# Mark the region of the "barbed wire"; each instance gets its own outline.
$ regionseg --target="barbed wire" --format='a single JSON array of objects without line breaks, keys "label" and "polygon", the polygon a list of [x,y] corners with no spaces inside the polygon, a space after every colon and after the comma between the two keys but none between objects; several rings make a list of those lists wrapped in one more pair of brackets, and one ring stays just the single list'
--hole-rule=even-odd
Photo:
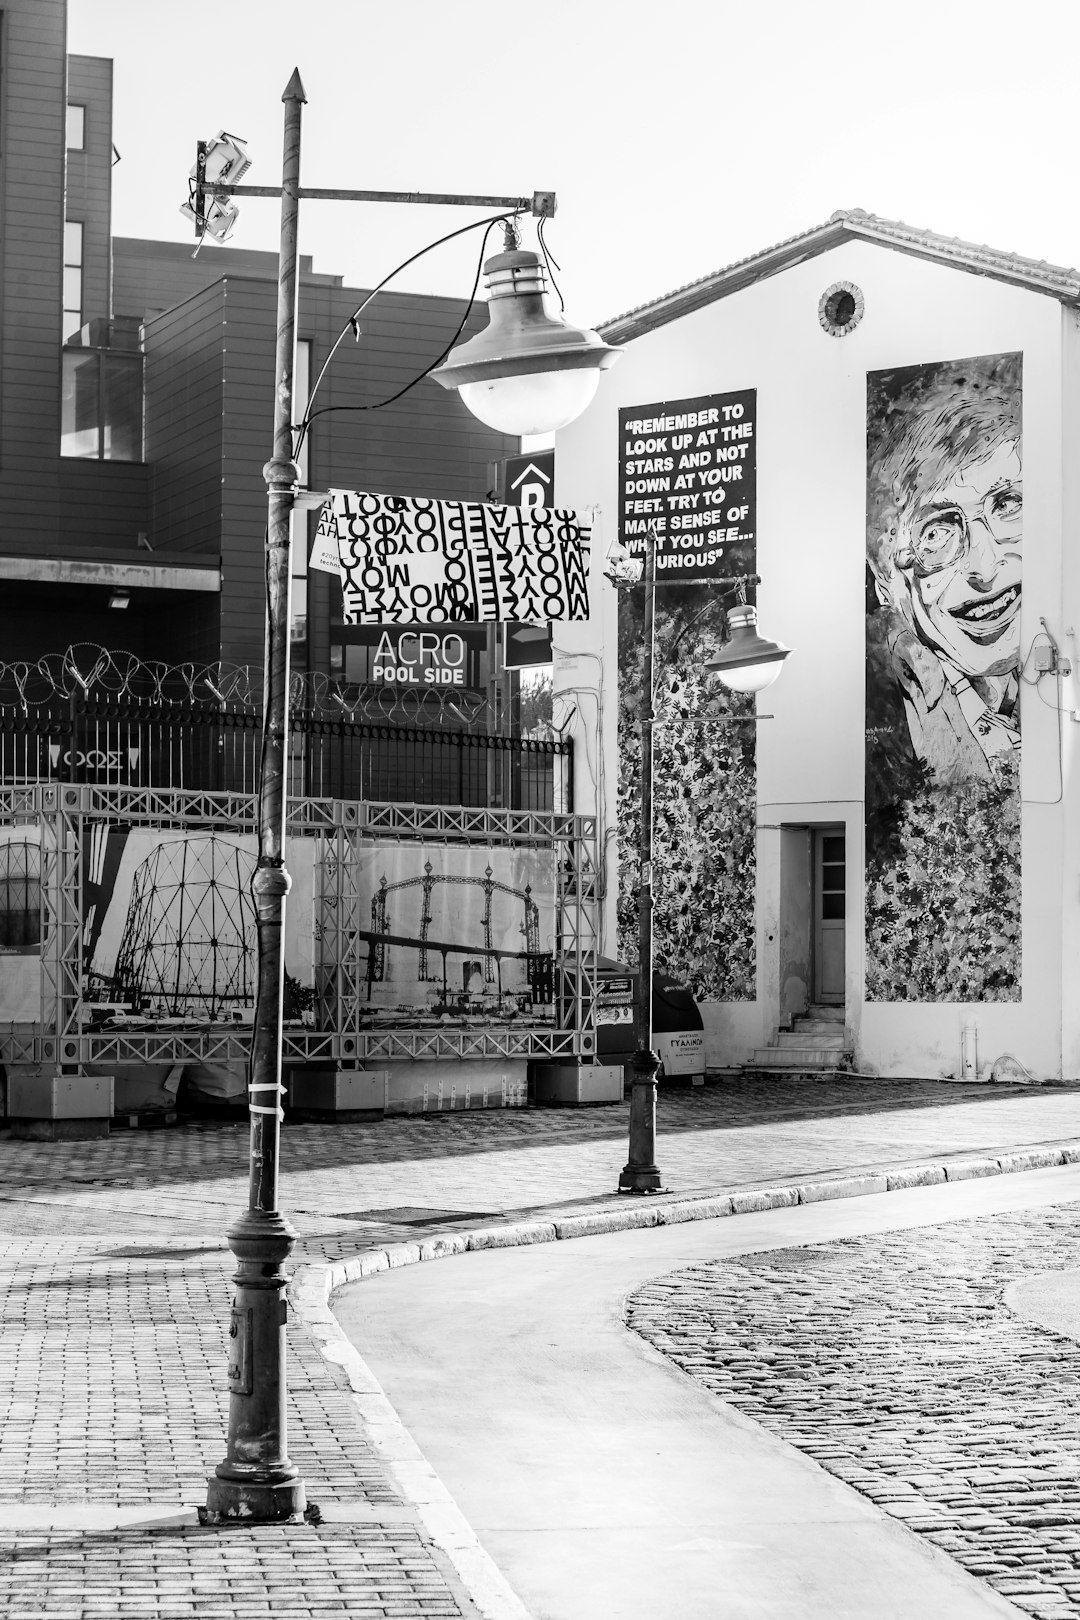
[{"label": "barbed wire", "polygon": [[[214,706],[226,712],[258,716],[262,710],[262,667],[221,662],[172,664],[145,660],[134,654],[89,643],[75,643],[61,653],[50,653],[35,661],[0,661],[0,709],[27,715],[32,709],[46,709],[70,701],[155,708],[183,705]],[[356,685],[339,676],[294,670],[290,683],[290,708],[318,718],[361,723],[371,721],[486,730],[494,708],[485,692],[424,687],[416,691],[392,686]]]}]

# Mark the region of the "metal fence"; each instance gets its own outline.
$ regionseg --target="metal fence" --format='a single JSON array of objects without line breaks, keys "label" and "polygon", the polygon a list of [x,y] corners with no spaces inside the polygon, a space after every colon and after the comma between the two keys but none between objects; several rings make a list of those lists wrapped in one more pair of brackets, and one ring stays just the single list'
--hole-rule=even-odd
[{"label": "metal fence", "polygon": [[[127,655],[84,646],[35,665],[0,665],[0,778],[8,786],[55,782],[106,786],[249,793],[257,789],[261,726],[261,697],[256,672],[243,667],[151,665]],[[506,711],[494,709],[489,700],[358,687],[320,677],[299,676],[292,682],[288,792],[297,798],[389,801],[529,810],[565,810],[572,802],[572,746],[552,735],[511,736]]]}]

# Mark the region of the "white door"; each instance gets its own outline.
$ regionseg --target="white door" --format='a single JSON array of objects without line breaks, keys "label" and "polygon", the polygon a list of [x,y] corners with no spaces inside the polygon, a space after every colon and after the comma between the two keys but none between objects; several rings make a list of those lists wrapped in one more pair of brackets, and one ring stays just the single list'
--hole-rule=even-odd
[{"label": "white door", "polygon": [[843,828],[814,829],[814,1002],[841,1005],[845,1002],[845,931],[846,891],[845,834]]}]

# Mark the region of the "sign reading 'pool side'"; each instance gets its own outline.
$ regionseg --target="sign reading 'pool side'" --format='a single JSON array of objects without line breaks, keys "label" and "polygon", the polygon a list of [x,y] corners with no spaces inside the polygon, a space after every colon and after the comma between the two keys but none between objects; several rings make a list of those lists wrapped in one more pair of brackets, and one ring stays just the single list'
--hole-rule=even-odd
[{"label": "sign reading 'pool side'", "polygon": [[619,468],[620,540],[632,552],[642,550],[650,525],[654,527],[659,541],[656,563],[658,577],[690,580],[733,570],[754,556],[756,519],[756,390],[750,390],[626,408],[619,412]]}]

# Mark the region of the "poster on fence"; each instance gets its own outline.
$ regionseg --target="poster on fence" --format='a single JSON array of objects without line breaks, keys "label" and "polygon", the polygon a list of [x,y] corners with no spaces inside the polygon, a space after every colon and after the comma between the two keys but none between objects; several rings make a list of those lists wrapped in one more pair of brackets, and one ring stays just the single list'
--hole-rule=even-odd
[{"label": "poster on fence", "polygon": [[340,575],[346,625],[503,621],[539,623],[588,620],[589,524],[572,511],[433,500],[348,491],[331,490],[321,514],[309,566]]},{"label": "poster on fence", "polygon": [[[251,890],[258,847],[253,834],[116,827],[92,825],[82,851],[83,927],[83,996],[93,1018],[93,1006],[151,1020],[250,1021],[257,984],[256,915]],[[285,915],[286,1018],[303,1020],[314,1004],[313,936],[314,841],[287,838],[284,859],[292,880]]]},{"label": "poster on fence", "polygon": [[553,851],[489,846],[464,847],[383,842],[359,852],[356,879],[359,897],[361,1013],[375,1023],[515,1022],[551,1022],[554,1017],[553,968],[555,905],[555,872]]},{"label": "poster on fence", "polygon": [[41,985],[41,852],[39,827],[27,825],[0,826],[0,1024],[24,1024],[40,1019]]}]

